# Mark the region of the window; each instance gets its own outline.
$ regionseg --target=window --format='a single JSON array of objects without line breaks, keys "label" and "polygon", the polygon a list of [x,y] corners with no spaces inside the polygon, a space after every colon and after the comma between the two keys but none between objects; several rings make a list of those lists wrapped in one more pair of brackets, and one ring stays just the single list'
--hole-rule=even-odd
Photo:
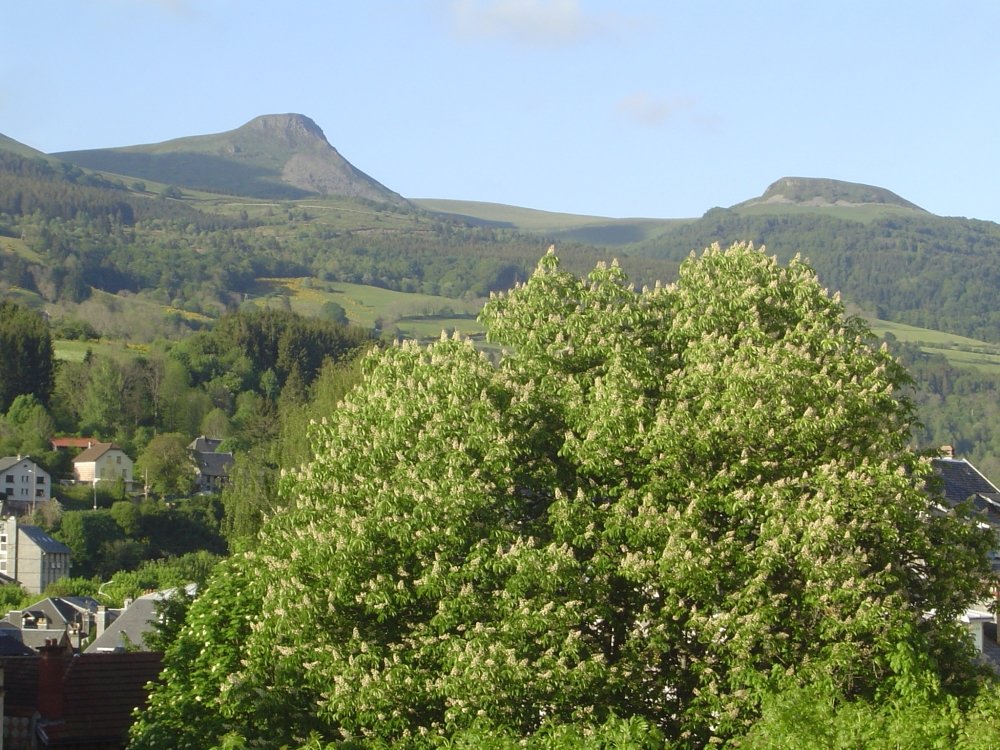
[{"label": "window", "polygon": [[121,464],[121,456],[119,455],[120,456],[116,456],[116,462],[117,464]]},{"label": "window", "polygon": [[14,488],[6,488],[6,496],[11,497],[14,495]]},{"label": "window", "polygon": [[14,476],[11,474],[7,474],[5,478],[6,483],[10,484],[14,483]]},{"label": "window", "polygon": [[44,484],[45,482],[45,477],[43,476],[38,476],[36,479],[36,484]]},{"label": "window", "polygon": [[35,494],[36,497],[44,497],[44,489],[38,488],[40,489],[36,489]]}]

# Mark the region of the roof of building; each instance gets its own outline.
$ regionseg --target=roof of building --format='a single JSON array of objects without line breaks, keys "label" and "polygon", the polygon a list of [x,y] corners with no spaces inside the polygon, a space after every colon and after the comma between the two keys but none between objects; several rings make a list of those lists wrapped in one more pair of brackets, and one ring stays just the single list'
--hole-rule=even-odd
[{"label": "roof of building", "polygon": [[234,460],[232,453],[203,453],[195,452],[194,457],[199,473],[204,476],[209,476],[224,477],[228,476],[228,470]]},{"label": "roof of building", "polygon": [[212,438],[202,435],[197,438],[188,445],[188,449],[195,452],[208,453],[216,452],[224,440],[220,438]]},{"label": "roof of building", "polygon": [[71,554],[70,548],[64,544],[54,539],[45,532],[39,527],[31,525],[18,525],[18,532],[22,533],[46,553],[58,553]]},{"label": "roof of building", "polygon": [[1000,490],[965,459],[943,457],[933,459],[933,465],[942,483],[941,489],[944,497],[952,506],[970,500],[973,507],[987,514],[991,521],[1000,523]]},{"label": "roof of building", "polygon": [[51,439],[50,444],[54,450],[69,448],[74,448],[85,449],[90,447],[98,441],[91,437],[59,437]]},{"label": "roof of building", "polygon": [[[96,653],[119,652],[129,648],[142,650],[146,649],[145,635],[153,629],[153,623],[157,620],[156,603],[174,594],[176,589],[161,590],[137,598],[96,638],[85,648],[85,653]],[[189,596],[194,596],[196,584],[190,584],[184,589]]]},{"label": "roof of building", "polygon": [[0,657],[11,656],[23,656],[35,653],[33,649],[24,643],[20,629],[12,627],[0,627]]},{"label": "roof of building", "polygon": [[[56,657],[62,659],[62,716],[41,719],[38,723],[38,734],[43,746],[52,747],[67,746],[80,747],[100,744],[104,746],[124,746],[128,730],[133,721],[133,710],[146,704],[147,684],[157,679],[161,668],[161,655],[153,652],[115,654],[90,654]],[[38,709],[39,668],[43,658],[36,656],[9,657],[3,660],[5,675],[5,710],[14,715],[30,714]]]},{"label": "roof of building", "polygon": [[40,614],[44,616],[51,622],[58,622],[64,625],[80,621],[84,612],[95,613],[99,604],[96,599],[89,597],[46,597],[24,608],[24,613],[30,613],[36,620]]},{"label": "roof of building", "polygon": [[[0,471],[4,471],[22,462],[27,462],[36,468],[40,469],[35,461],[29,456],[8,456],[4,457],[0,457]],[[43,469],[42,472],[47,474]]]},{"label": "roof of building", "polygon": [[113,443],[95,443],[84,450],[73,459],[73,463],[86,463],[95,461],[105,454],[113,450],[116,450],[124,454],[124,451],[118,446]]}]

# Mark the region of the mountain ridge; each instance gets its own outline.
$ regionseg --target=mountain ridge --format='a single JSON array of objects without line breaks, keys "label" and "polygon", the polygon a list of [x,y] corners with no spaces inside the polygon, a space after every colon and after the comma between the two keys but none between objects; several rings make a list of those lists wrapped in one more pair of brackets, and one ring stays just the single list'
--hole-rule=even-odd
[{"label": "mountain ridge", "polygon": [[294,199],[326,195],[334,195],[405,206],[406,199],[355,167],[330,144],[322,130],[310,117],[296,113],[259,115],[236,129],[215,134],[188,136],[156,143],[112,148],[58,152],[50,155],[81,167],[155,181],[184,188],[261,198]]},{"label": "mountain ridge", "polygon": [[768,186],[762,195],[736,204],[732,208],[740,208],[763,204],[785,203],[816,206],[842,206],[885,205],[912,209],[925,213],[930,213],[915,204],[884,188],[866,184],[828,178],[793,177],[783,177]]}]

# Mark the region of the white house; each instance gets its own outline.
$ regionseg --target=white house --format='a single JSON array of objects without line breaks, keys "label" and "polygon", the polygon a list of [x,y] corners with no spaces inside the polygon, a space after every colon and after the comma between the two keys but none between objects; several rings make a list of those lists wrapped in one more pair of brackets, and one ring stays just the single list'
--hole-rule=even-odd
[{"label": "white house", "polygon": [[73,459],[75,481],[80,483],[113,482],[120,480],[124,482],[127,488],[133,481],[133,462],[124,451],[112,443],[96,443],[84,450]]},{"label": "white house", "polygon": [[46,502],[51,500],[51,479],[48,473],[27,456],[0,457],[0,493],[4,502],[8,504],[15,503],[23,506],[39,502]]}]

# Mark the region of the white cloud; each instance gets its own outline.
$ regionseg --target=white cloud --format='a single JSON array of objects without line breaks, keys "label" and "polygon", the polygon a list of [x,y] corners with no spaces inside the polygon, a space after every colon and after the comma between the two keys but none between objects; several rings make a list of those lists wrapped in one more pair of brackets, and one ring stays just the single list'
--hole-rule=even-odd
[{"label": "white cloud", "polygon": [[640,125],[656,128],[677,120],[683,120],[706,130],[714,130],[719,123],[719,117],[702,109],[699,103],[693,96],[679,96],[667,98],[653,95],[647,92],[635,92],[620,99],[617,103],[617,110],[628,119]]},{"label": "white cloud", "polygon": [[153,7],[161,10],[169,14],[179,17],[195,17],[199,15],[199,10],[193,5],[194,0],[104,0],[105,3],[122,5],[126,6],[131,5],[143,5]]},{"label": "white cloud", "polygon": [[555,46],[572,44],[587,38],[611,34],[616,35],[639,25],[626,17],[613,13],[596,14],[585,11],[578,0],[453,0],[450,5],[450,13],[455,30],[462,36],[503,38],[529,45],[546,45]]}]

